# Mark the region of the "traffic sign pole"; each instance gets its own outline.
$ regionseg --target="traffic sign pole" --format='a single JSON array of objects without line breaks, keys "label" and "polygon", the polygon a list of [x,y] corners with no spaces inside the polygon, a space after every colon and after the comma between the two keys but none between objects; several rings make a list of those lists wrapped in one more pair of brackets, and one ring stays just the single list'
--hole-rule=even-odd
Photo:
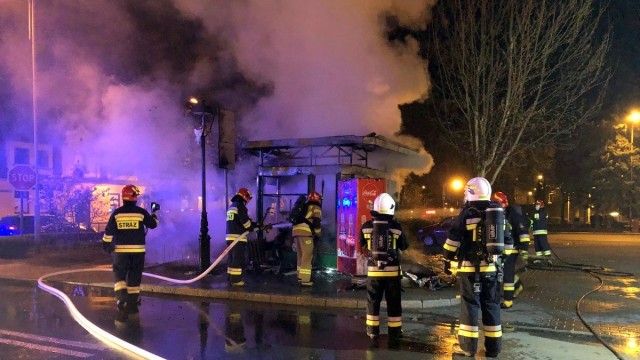
[{"label": "traffic sign pole", "polygon": [[37,181],[37,175],[34,169],[27,165],[19,164],[10,169],[7,174],[7,179],[8,181],[20,195],[20,208],[19,212],[20,218],[20,232],[22,236],[24,233],[24,223],[23,219],[24,213],[24,204],[25,194],[35,186]]}]

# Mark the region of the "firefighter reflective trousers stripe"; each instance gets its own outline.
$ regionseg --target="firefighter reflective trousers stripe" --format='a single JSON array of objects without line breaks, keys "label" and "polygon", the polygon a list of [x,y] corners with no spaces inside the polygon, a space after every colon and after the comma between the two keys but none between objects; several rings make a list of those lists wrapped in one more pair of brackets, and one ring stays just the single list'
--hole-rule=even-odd
[{"label": "firefighter reflective trousers stripe", "polygon": [[549,256],[551,255],[551,251],[546,234],[541,234],[539,235],[534,235],[534,246],[536,253],[537,256]]},{"label": "firefighter reflective trousers stripe", "polygon": [[[230,283],[236,283],[242,281],[242,275],[243,269],[245,265],[245,254],[247,243],[240,241],[230,250],[228,257],[228,267],[227,271]],[[227,246],[229,246],[233,241],[228,239]]]},{"label": "firefighter reflective trousers stripe", "polygon": [[517,253],[513,253],[508,255],[505,261],[504,266],[504,275],[503,294],[505,302],[508,306],[512,303],[507,303],[507,301],[513,301],[514,297],[514,291],[519,287],[523,285],[519,278],[516,274],[516,263],[518,255]]},{"label": "firefighter reflective trousers stripe", "polygon": [[479,319],[479,312],[482,311],[482,319],[485,338],[485,344],[486,352],[491,353],[499,353],[501,349],[502,332],[501,328],[499,300],[500,300],[497,278],[495,275],[480,275],[480,282],[481,286],[480,293],[474,293],[475,274],[465,274],[459,277],[461,300],[460,326],[458,333],[458,339],[460,346],[463,350],[474,354],[478,351]]},{"label": "firefighter reflective trousers stripe", "polygon": [[295,236],[294,239],[296,245],[297,257],[297,275],[299,280],[303,283],[307,283],[311,281],[312,265],[313,254],[314,248],[313,238],[310,236]]},{"label": "firefighter reflective trousers stripe", "polygon": [[112,269],[113,269],[115,281],[114,290],[117,299],[124,302],[128,301],[129,293],[138,295],[140,292],[140,288],[145,259],[145,253],[114,253],[113,265]]},{"label": "firefighter reflective trousers stripe", "polygon": [[387,277],[382,278],[370,277],[367,278],[367,313],[366,317],[367,333],[377,335],[379,334],[380,318],[380,305],[384,295],[387,307],[387,324],[390,330],[393,329],[399,332],[402,325],[401,315],[402,317],[401,294],[401,284],[399,276]]}]

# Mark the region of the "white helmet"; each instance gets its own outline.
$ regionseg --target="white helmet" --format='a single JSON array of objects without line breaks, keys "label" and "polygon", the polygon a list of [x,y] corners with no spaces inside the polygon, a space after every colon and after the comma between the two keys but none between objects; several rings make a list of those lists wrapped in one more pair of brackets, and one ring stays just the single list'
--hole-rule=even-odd
[{"label": "white helmet", "polygon": [[489,201],[492,192],[490,183],[485,178],[481,177],[474,177],[468,181],[466,186],[465,193],[465,201]]},{"label": "white helmet", "polygon": [[378,195],[374,201],[373,210],[380,214],[394,215],[395,207],[395,202],[391,196],[387,193],[382,193]]}]

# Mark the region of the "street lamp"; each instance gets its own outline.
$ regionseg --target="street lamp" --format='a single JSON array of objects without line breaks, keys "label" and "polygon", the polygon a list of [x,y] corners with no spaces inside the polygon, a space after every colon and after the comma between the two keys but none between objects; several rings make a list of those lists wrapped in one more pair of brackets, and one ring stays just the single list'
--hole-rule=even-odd
[{"label": "street lamp", "polygon": [[200,254],[200,269],[202,273],[210,267],[210,237],[208,233],[208,221],[206,207],[206,137],[211,131],[214,113],[214,109],[206,105],[204,100],[191,97],[188,101],[187,108],[195,119],[199,121],[198,127],[194,129],[197,141],[201,148],[201,179],[202,183],[201,194],[201,219],[199,240]]},{"label": "street lamp", "polygon": [[540,175],[537,175],[537,183],[535,189],[535,199],[533,200],[545,200],[546,196],[545,195],[545,190],[544,177],[542,174],[538,174]]},{"label": "street lamp", "polygon": [[[631,122],[630,133],[630,151],[631,149],[630,158],[630,178],[631,186],[634,187],[634,167],[633,163],[634,143],[634,124],[640,121],[640,111],[633,110],[627,117],[627,121]],[[633,201],[633,190],[630,197],[629,212],[629,221],[631,226],[632,215]]]},{"label": "street lamp", "polygon": [[[461,180],[457,179],[453,179],[449,184],[452,189],[455,190],[459,190],[463,188],[463,183]],[[442,198],[443,216],[445,215],[446,209],[446,187],[447,183],[445,181],[442,186]]]}]

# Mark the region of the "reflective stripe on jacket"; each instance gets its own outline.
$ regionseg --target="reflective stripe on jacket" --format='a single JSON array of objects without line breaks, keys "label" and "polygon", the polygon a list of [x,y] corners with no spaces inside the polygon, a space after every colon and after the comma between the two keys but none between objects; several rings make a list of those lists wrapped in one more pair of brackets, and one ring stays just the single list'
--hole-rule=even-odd
[{"label": "reflective stripe on jacket", "polygon": [[[292,230],[292,236],[301,236],[310,237],[314,235],[319,236],[321,232],[322,211],[320,206],[314,203],[307,203],[307,210],[305,216],[306,221],[298,224],[293,225]],[[313,233],[311,228],[311,227],[313,227]]]},{"label": "reflective stripe on jacket", "polygon": [[102,241],[108,243],[114,243],[114,252],[121,253],[145,253],[145,243],[146,229],[155,229],[158,225],[158,220],[156,216],[151,214],[146,210],[138,206],[133,202],[125,202],[124,205],[114,210],[111,215],[106,226]]},{"label": "reflective stripe on jacket", "polygon": [[[235,201],[233,201],[227,210],[226,217],[226,230],[225,241],[233,241],[246,231],[253,231],[255,225],[249,217],[247,208],[244,201],[234,197]],[[245,237],[239,240],[242,242],[247,242],[247,238]]]}]

